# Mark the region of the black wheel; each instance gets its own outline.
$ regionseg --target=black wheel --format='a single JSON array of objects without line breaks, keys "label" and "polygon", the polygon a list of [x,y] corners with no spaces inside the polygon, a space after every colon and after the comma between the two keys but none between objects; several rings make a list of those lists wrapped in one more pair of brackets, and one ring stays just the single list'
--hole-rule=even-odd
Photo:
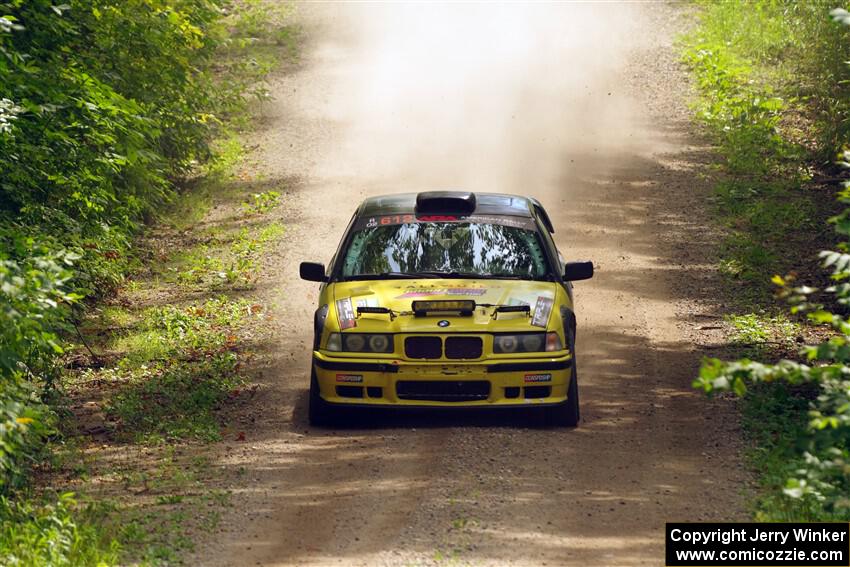
[{"label": "black wheel", "polygon": [[333,408],[321,397],[318,383],[314,368],[311,373],[308,413],[308,418],[310,425],[317,426],[327,426],[333,424]]},{"label": "black wheel", "polygon": [[576,365],[574,356],[572,366],[570,382],[567,393],[567,399],[566,403],[544,409],[545,422],[547,426],[564,427],[576,427],[580,420],[580,407],[578,390]]}]

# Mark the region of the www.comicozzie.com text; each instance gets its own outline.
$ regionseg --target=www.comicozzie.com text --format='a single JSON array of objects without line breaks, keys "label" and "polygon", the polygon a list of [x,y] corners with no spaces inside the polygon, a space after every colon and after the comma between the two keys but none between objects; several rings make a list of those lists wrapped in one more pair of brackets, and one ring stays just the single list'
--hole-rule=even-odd
[{"label": "www.comicozzie.com text", "polygon": [[846,541],[847,532],[839,530],[804,528],[794,529],[790,531],[784,530],[770,530],[767,525],[763,528],[741,528],[717,529],[709,531],[674,529],[669,533],[672,541],[683,541],[696,544],[703,543],[717,543],[728,544],[734,542],[743,542],[747,541],[760,542],[775,542],[783,544],[787,543],[792,533],[795,542],[837,542]]}]

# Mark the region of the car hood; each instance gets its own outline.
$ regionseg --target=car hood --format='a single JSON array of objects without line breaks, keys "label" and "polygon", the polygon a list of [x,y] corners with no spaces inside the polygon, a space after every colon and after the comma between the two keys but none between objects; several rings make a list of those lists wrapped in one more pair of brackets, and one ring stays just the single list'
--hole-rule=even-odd
[{"label": "car hood", "polygon": [[[393,279],[389,280],[342,282],[333,285],[333,295],[336,311],[343,328],[365,332],[453,332],[538,331],[547,325],[559,285],[553,282],[481,279]],[[510,305],[529,305],[532,313],[501,313],[493,317],[494,308],[476,309],[472,316],[448,315],[443,314],[421,317],[402,315],[391,319],[387,314],[363,314],[345,323],[346,318],[345,311],[350,308],[356,315],[357,306],[386,307],[396,312],[409,312],[414,300],[457,300],[470,299],[479,304]],[[448,322],[448,326],[437,325],[441,321]],[[535,319],[534,314],[539,308],[541,313]]]}]

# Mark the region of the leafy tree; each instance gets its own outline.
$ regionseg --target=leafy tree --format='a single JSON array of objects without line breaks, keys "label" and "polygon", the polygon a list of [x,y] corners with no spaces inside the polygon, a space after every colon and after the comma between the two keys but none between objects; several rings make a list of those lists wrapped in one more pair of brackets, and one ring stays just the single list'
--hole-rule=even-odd
[{"label": "leafy tree", "polygon": [[232,39],[224,24],[230,0],[7,0],[0,0],[0,493],[20,484],[28,464],[40,453],[44,437],[52,430],[50,410],[40,401],[55,377],[54,360],[62,351],[59,335],[71,317],[70,304],[105,292],[119,284],[128,268],[132,236],[138,227],[175,194],[175,183],[211,155],[210,145],[224,117],[244,107],[248,82],[256,77],[219,55],[230,48]]}]

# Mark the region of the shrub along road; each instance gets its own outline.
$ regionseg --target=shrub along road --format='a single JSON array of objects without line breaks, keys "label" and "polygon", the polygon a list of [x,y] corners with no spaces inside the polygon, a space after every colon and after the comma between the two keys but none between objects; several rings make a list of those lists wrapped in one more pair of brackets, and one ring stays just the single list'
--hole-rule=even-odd
[{"label": "shrub along road", "polygon": [[[401,564],[629,565],[662,563],[664,522],[745,519],[742,492],[748,480],[738,460],[737,427],[730,402],[708,401],[691,389],[702,347],[721,342],[711,252],[716,237],[706,228],[708,184],[700,175],[712,155],[688,127],[686,79],[677,62],[671,39],[687,22],[676,6],[646,5],[475,6],[301,5],[297,16],[304,30],[303,60],[273,81],[273,102],[255,139],[259,174],[297,187],[282,198],[288,244],[279,257],[277,284],[263,291],[282,325],[257,351],[266,351],[262,382],[250,410],[253,423],[242,439],[225,442],[218,458],[234,489],[233,508],[192,561],[210,565]],[[439,187],[524,193],[540,198],[554,218],[557,243],[568,259],[593,259],[599,268],[595,279],[577,284],[579,372],[584,421],[575,431],[534,428],[531,416],[409,416],[333,430],[313,429],[305,421],[315,285],[297,280],[300,260],[328,261],[355,206],[366,196]]]}]

